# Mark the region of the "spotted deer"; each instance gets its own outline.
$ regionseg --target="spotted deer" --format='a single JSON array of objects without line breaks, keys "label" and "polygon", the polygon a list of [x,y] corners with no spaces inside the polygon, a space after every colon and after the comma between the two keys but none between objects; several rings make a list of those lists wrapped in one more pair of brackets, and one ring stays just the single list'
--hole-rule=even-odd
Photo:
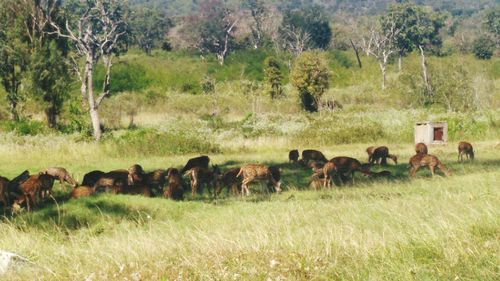
[{"label": "spotted deer", "polygon": [[430,170],[433,177],[435,175],[435,171],[436,167],[440,169],[446,176],[450,176],[451,172],[446,168],[436,156],[428,154],[417,154],[412,157],[411,158],[409,162],[411,168],[410,169],[410,176],[415,177],[418,170],[423,167],[429,167]]},{"label": "spotted deer", "polygon": [[240,168],[240,170],[237,177],[242,177],[242,195],[250,195],[250,191],[248,185],[255,181],[266,181],[272,184],[278,193],[281,192],[281,184],[280,180],[276,180],[273,176],[272,170],[268,167],[264,165],[258,164],[249,164]]}]

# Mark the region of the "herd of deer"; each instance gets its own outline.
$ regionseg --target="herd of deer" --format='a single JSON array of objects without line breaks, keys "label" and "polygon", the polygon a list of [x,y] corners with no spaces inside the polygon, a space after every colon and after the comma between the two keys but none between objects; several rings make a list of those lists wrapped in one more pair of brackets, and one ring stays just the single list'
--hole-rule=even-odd
[{"label": "herd of deer", "polygon": [[[139,194],[149,197],[157,195],[176,200],[183,200],[185,191],[188,187],[182,176],[189,177],[192,192],[194,196],[205,187],[211,195],[217,197],[225,186],[232,194],[250,195],[249,185],[254,182],[267,183],[266,191],[281,192],[281,168],[274,166],[268,166],[260,164],[249,164],[241,167],[228,170],[223,173],[217,165],[210,167],[210,158],[206,156],[200,156],[189,160],[182,169],[172,168],[165,170],[161,169],[146,173],[140,165],[134,165],[128,169],[123,169],[106,172],[96,170],[88,173],[84,177],[81,185],[71,177],[70,173],[63,167],[55,167],[49,168],[35,175],[31,175],[25,171],[12,180],[0,176],[0,202],[6,211],[9,207],[14,211],[18,210],[25,206],[29,212],[42,201],[52,197],[52,190],[55,180],[59,181],[62,187],[66,182],[73,187],[71,198],[87,197],[100,192],[106,192],[116,194]],[[348,157],[335,157],[329,160],[318,150],[304,150],[299,160],[299,150],[293,150],[289,152],[289,161],[313,169],[311,184],[312,188],[329,187],[334,183],[342,185],[346,182],[354,183],[354,173],[358,171],[367,176],[375,178],[392,176],[391,171],[374,172],[370,171],[371,165],[376,164],[386,165],[388,157],[397,165],[397,157],[389,153],[389,149],[385,146],[367,148],[368,163],[363,164],[356,159]],[[434,176],[436,166],[447,176],[451,174],[436,156],[428,154],[427,146],[420,142],[416,147],[416,153],[410,160],[410,175],[415,176],[417,171],[422,167],[428,167]],[[459,162],[465,156],[473,161],[474,155],[472,144],[465,142],[459,142]]]}]

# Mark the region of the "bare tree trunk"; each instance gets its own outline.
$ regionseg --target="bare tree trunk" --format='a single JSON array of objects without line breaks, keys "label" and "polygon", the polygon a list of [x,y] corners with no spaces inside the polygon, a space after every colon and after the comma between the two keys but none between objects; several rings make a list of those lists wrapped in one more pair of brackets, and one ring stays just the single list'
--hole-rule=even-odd
[{"label": "bare tree trunk", "polygon": [[423,75],[423,77],[427,93],[427,95],[432,96],[433,94],[432,88],[429,82],[429,76],[427,66],[427,62],[425,56],[424,51],[421,45],[419,45],[419,47],[421,54],[422,62],[421,60]]},{"label": "bare tree trunk", "polygon": [[88,68],[87,78],[88,86],[87,91],[88,89],[87,98],[88,96],[89,109],[92,125],[94,138],[98,141],[99,141],[102,135],[102,133],[100,125],[100,120],[98,110],[98,108],[96,104],[94,95],[93,74],[93,63],[92,61]]},{"label": "bare tree trunk", "polygon": [[379,62],[379,64],[382,74],[382,82],[381,87],[382,91],[385,91],[386,85],[386,64],[383,62]]},{"label": "bare tree trunk", "polygon": [[354,51],[358,62],[359,68],[362,68],[362,63],[359,56],[359,52],[352,40],[351,38],[350,41],[352,47]]},{"label": "bare tree trunk", "polygon": [[402,55],[403,54],[399,53],[398,62],[398,72],[401,72],[402,70]]},{"label": "bare tree trunk", "polygon": [[10,110],[12,118],[13,121],[18,122],[20,119],[19,114],[17,108],[17,102],[15,101],[11,101],[10,104]]}]

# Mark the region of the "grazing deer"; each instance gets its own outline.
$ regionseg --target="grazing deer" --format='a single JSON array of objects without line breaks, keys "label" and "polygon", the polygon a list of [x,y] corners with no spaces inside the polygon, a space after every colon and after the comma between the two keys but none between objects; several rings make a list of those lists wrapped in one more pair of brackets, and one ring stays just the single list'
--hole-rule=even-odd
[{"label": "grazing deer", "polygon": [[415,147],[415,150],[417,154],[428,154],[428,149],[426,144],[422,143],[417,143]]},{"label": "grazing deer", "polygon": [[184,175],[187,171],[197,167],[200,168],[204,168],[208,169],[209,168],[210,158],[207,156],[200,156],[195,158],[189,159],[185,166],[181,169],[180,173]]},{"label": "grazing deer", "polygon": [[472,144],[463,141],[459,143],[458,150],[458,159],[459,161],[463,161],[463,155],[465,154],[467,158],[467,159],[474,160],[474,152]]},{"label": "grazing deer", "polygon": [[367,148],[366,151],[368,155],[368,161],[369,163],[372,158],[373,153],[376,147],[377,146],[371,146]]},{"label": "grazing deer", "polygon": [[167,179],[169,170],[158,169],[153,171],[146,174],[147,181],[153,191],[157,194],[159,194],[163,193],[163,190],[168,181]]},{"label": "grazing deer", "polygon": [[281,192],[281,183],[279,179],[277,181],[273,176],[273,171],[268,167],[264,165],[258,164],[249,164],[240,168],[240,170],[237,177],[243,177],[242,184],[242,195],[250,195],[250,191],[248,185],[254,181],[266,181],[274,186],[274,187],[278,193]]},{"label": "grazing deer", "polygon": [[297,163],[299,159],[299,151],[297,150],[291,150],[289,153],[289,163]]},{"label": "grazing deer", "polygon": [[415,177],[418,170],[422,167],[429,167],[430,170],[433,177],[435,174],[435,168],[438,167],[446,176],[450,176],[451,172],[446,168],[436,156],[428,154],[417,154],[410,158],[409,164],[411,165],[410,174],[413,177]]},{"label": "grazing deer", "polygon": [[168,185],[167,189],[164,193],[164,197],[172,199],[178,201],[180,201],[184,199],[184,191],[182,179],[181,175],[178,169],[172,168],[168,170],[167,178],[168,180]]},{"label": "grazing deer", "polygon": [[210,169],[202,167],[196,167],[189,170],[185,173],[191,180],[191,184],[192,192],[193,196],[197,194],[198,190],[202,188],[205,184],[210,194],[211,192],[209,187],[213,187],[214,191],[214,195],[216,196],[216,192],[219,188],[219,183],[218,179],[221,173],[219,167],[216,165]]},{"label": "grazing deer", "polygon": [[3,204],[4,211],[10,204],[10,201],[8,189],[8,186],[10,182],[10,180],[4,177],[1,177],[0,175],[0,200]]},{"label": "grazing deer", "polygon": [[356,171],[358,171],[366,175],[370,174],[370,164],[362,164],[356,159],[349,157],[342,156],[340,157],[331,158],[330,162],[334,163],[337,169],[337,174],[339,175],[342,185],[345,180],[350,180],[352,184],[354,180],[354,175]]},{"label": "grazing deer", "polygon": [[106,174],[105,172],[97,170],[94,170],[84,175],[82,182],[82,186],[89,186],[93,187],[99,180],[100,178]]},{"label": "grazing deer", "polygon": [[66,187],[64,186],[64,182],[66,182],[72,186],[74,188],[78,187],[78,182],[72,178],[68,171],[64,168],[60,167],[50,167],[41,172],[44,173],[50,176],[55,180],[59,180],[61,186],[63,187],[64,191],[66,191]]},{"label": "grazing deer", "polygon": [[317,150],[304,150],[302,153],[302,159],[306,165],[310,162],[308,161],[316,161],[325,163],[328,162],[327,158],[325,157],[323,153]]},{"label": "grazing deer", "polygon": [[223,186],[228,188],[228,193],[230,189],[231,191],[234,195],[240,194],[240,188],[237,186],[241,185],[241,180],[238,176],[240,169],[241,168],[233,168],[223,173],[220,178],[220,184],[218,189],[216,192],[217,196],[221,193],[222,189]]},{"label": "grazing deer", "polygon": [[50,176],[44,173],[40,173],[37,175],[33,175],[19,185],[23,193],[20,197],[15,200],[15,204],[20,206],[24,203],[26,203],[28,211],[31,211],[32,207],[36,207],[38,204],[42,193],[46,192],[51,190],[54,182],[54,179]]},{"label": "grazing deer", "polygon": [[326,187],[330,188],[332,185],[333,178],[336,174],[337,172],[337,168],[334,162],[330,161],[323,166],[324,184],[325,189]]},{"label": "grazing deer", "polygon": [[397,156],[389,153],[389,148],[385,146],[381,146],[374,149],[370,157],[369,158],[369,163],[371,164],[375,163],[378,165],[387,165],[387,158],[389,158],[393,160],[396,165],[397,163]]}]

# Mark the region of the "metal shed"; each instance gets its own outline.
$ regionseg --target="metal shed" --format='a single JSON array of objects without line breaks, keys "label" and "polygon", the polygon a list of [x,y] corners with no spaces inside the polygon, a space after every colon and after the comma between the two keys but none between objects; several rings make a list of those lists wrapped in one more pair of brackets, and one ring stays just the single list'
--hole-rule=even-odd
[{"label": "metal shed", "polygon": [[434,122],[426,121],[424,122],[417,122],[415,126],[415,143],[419,143],[421,142],[427,145],[442,144],[446,144],[448,139],[448,126],[447,122]]}]

